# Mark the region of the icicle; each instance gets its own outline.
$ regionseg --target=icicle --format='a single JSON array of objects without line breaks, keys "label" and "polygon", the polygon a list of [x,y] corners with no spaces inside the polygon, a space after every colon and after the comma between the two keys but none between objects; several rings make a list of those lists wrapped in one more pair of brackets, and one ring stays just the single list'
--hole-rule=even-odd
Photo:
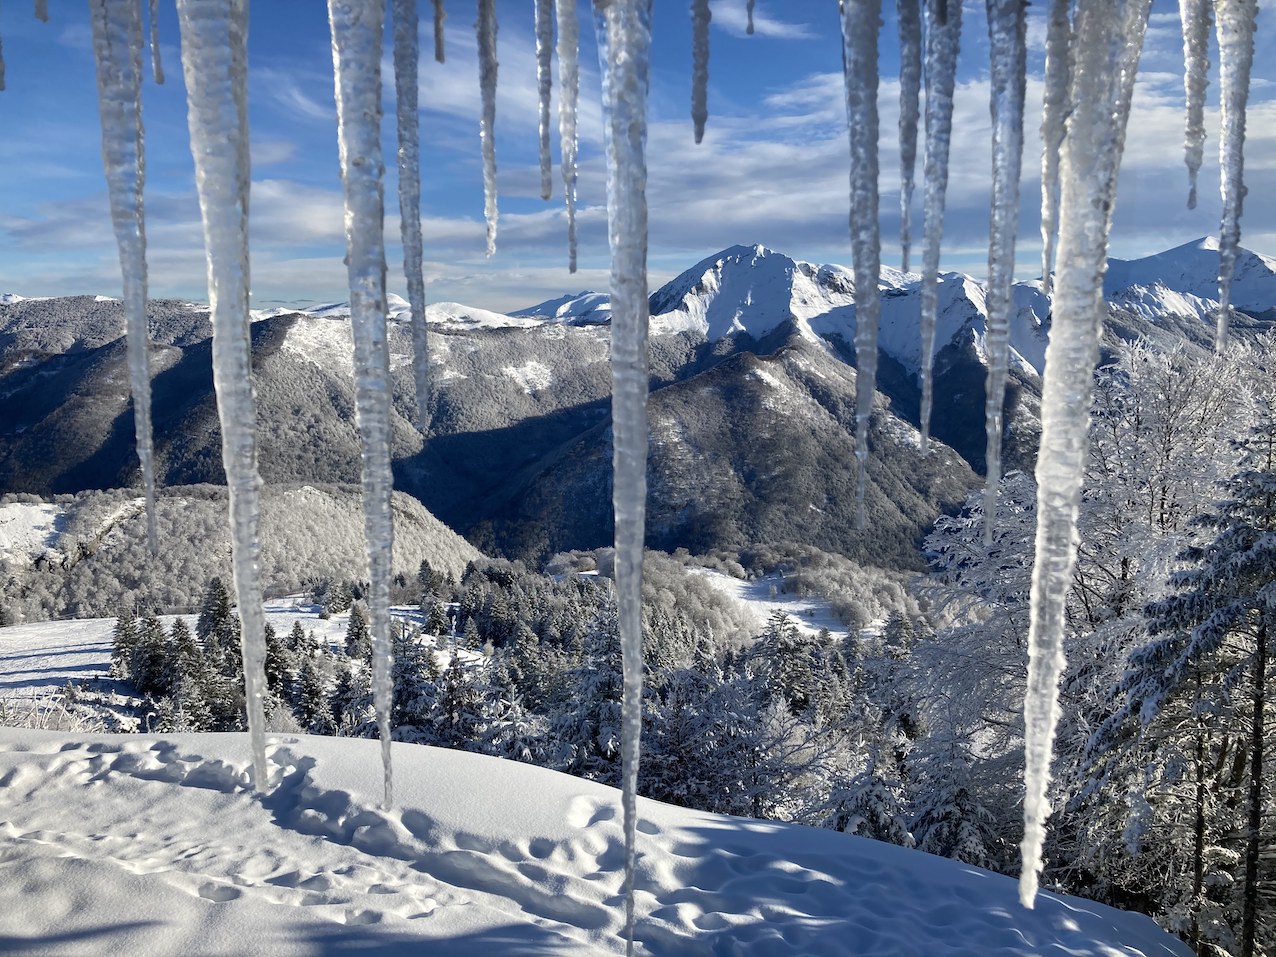
[{"label": "icicle", "polygon": [[706,122],[708,117],[707,94],[709,59],[709,34],[711,15],[709,0],[693,0],[691,9],[693,30],[693,72],[691,113],[694,126],[694,139],[697,144],[702,142]]},{"label": "icicle", "polygon": [[926,97],[925,129],[923,259],[921,291],[921,448],[924,454],[928,447],[933,394],[933,364],[938,306],[938,278],[950,149],[956,67],[960,45],[962,0],[925,0],[926,38],[925,83]]},{"label": "icicle", "polygon": [[418,65],[419,57],[417,0],[394,0],[393,12],[395,81],[398,148],[398,185],[401,232],[413,344],[413,368],[416,391],[417,425],[423,435],[427,434],[429,423],[429,354],[425,302],[420,204],[420,162],[418,104]]},{"label": "icicle", "polygon": [[985,544],[992,544],[996,515],[997,491],[1001,475],[1001,454],[1004,398],[1007,374],[1018,217],[1026,75],[1026,25],[1024,0],[987,0],[991,66],[992,153],[993,173],[985,343],[988,363],[985,406],[986,444],[986,480],[983,515]]},{"label": "icicle", "polygon": [[484,209],[486,224],[486,256],[494,255],[498,220],[496,166],[494,133],[498,63],[496,54],[497,22],[495,0],[478,0],[478,17],[476,24],[479,56],[482,109],[480,128],[483,164],[484,192]]},{"label": "icicle", "polygon": [[0,38],[0,92],[5,91],[5,64],[3,52],[3,40],[1,35]]},{"label": "icicle", "polygon": [[1208,85],[1208,44],[1211,22],[1211,0],[1180,0],[1180,14],[1183,34],[1185,69],[1184,81],[1186,104],[1185,145],[1185,160],[1189,175],[1189,193],[1187,205],[1190,210],[1196,208],[1198,174],[1203,162],[1206,132],[1204,122],[1205,98]]},{"label": "icicle", "polygon": [[434,18],[433,23],[435,47],[435,61],[441,64],[445,62],[444,41],[444,24],[446,17],[444,5],[444,0],[433,0],[433,8]]},{"label": "icicle", "polygon": [[1215,346],[1219,350],[1225,347],[1232,308],[1230,295],[1240,239],[1240,221],[1246,190],[1243,179],[1243,148],[1245,136],[1246,112],[1254,50],[1253,39],[1257,9],[1257,0],[1216,0],[1216,23],[1220,56],[1220,95],[1222,115],[1220,137],[1220,172],[1223,207],[1219,247],[1219,308]]},{"label": "icicle", "polygon": [[381,94],[380,68],[384,6],[380,0],[329,0],[329,20],[332,33],[340,163],[344,190],[347,256],[354,352],[356,415],[360,436],[366,541],[369,566],[369,607],[373,649],[373,691],[384,767],[384,806],[392,804],[392,774],[390,750],[390,712],[392,700],[392,672],[389,607],[393,536],[391,497],[393,482],[390,457],[391,401],[386,316],[383,186],[383,166],[380,140]]},{"label": "icicle", "polygon": [[922,68],[921,0],[897,0],[897,13],[900,48],[900,113],[898,122],[901,178],[900,203],[901,267],[904,272],[910,271],[911,211],[916,158],[919,111],[919,97]]},{"label": "icicle", "polygon": [[1048,297],[1051,290],[1055,243],[1057,239],[1059,150],[1062,144],[1067,107],[1068,88],[1071,74],[1071,24],[1069,16],[1069,0],[1049,0],[1045,69],[1045,89],[1040,130],[1042,145],[1041,218],[1043,290]]},{"label": "icicle", "polygon": [[645,154],[651,13],[647,0],[596,0],[598,45],[603,81],[604,126],[606,143],[609,240],[611,252],[611,362],[613,374],[613,504],[615,520],[616,587],[623,666],[622,762],[624,835],[626,843],[625,894],[627,955],[633,953],[637,808],[636,797],[640,748],[642,677],[641,601],[646,497],[648,361],[647,219]]},{"label": "icicle", "polygon": [[1043,388],[1041,438],[1036,470],[1038,488],[1035,557],[1032,581],[1028,679],[1025,700],[1025,833],[1022,844],[1021,901],[1029,908],[1035,903],[1049,805],[1047,796],[1053,739],[1058,717],[1057,686],[1064,663],[1065,604],[1072,581],[1082,474],[1085,466],[1093,371],[1104,317],[1103,281],[1117,180],[1137,65],[1146,28],[1150,0],[1077,0],[1075,58],[1070,100],[1073,105],[1060,159],[1060,223],[1056,288]]},{"label": "icicle", "polygon": [[559,100],[560,160],[568,227],[569,271],[575,273],[577,266],[576,198],[578,141],[577,136],[577,114],[579,90],[579,22],[575,3],[570,0],[561,0],[556,7],[558,33],[557,46],[560,91]]},{"label": "icicle", "polygon": [[147,541],[152,556],[158,553],[155,522],[155,482],[151,414],[146,249],[143,195],[145,172],[141,103],[141,26],[135,4],[128,1],[99,0],[90,6],[102,132],[102,155],[123,280],[123,302],[126,316],[128,365],[133,403],[137,453],[141,466],[147,516]]},{"label": "icicle", "polygon": [[[552,164],[550,148],[550,121],[552,78],[551,61],[554,48],[553,34],[555,15],[555,0],[535,0],[534,18],[535,22],[538,91],[539,101],[539,150],[541,181],[541,199],[548,200],[552,193]],[[563,0],[569,3],[574,0]]]},{"label": "icicle", "polygon": [[866,518],[865,499],[867,483],[868,435],[874,397],[877,363],[877,340],[880,315],[880,235],[878,217],[878,36],[881,20],[881,0],[846,0],[841,10],[844,45],[844,74],[850,150],[850,209],[849,224],[853,258],[856,325],[855,342],[857,376],[856,413],[857,504],[856,529],[864,529]]},{"label": "icicle", "polygon": [[247,114],[247,3],[243,0],[178,0],[182,64],[187,93],[189,130],[207,254],[209,298],[213,331],[213,373],[222,437],[222,453],[228,488],[234,584],[240,617],[249,731],[253,754],[254,786],[261,792],[269,786],[263,701],[266,692],[264,618],[259,573],[260,479],[256,462],[256,407],[251,378],[248,233],[249,137]]},{"label": "icicle", "polygon": [[161,61],[159,34],[159,19],[158,0],[150,0],[150,43],[152,63],[152,73],[155,83],[161,85],[166,81]]},{"label": "icicle", "polygon": [[48,15],[47,0],[35,0],[34,8],[34,12],[36,19],[47,23],[49,18]]},{"label": "icicle", "polygon": [[746,32],[749,36],[754,34],[754,13],[756,0],[747,0],[747,6],[746,10],[747,18],[747,23]]}]

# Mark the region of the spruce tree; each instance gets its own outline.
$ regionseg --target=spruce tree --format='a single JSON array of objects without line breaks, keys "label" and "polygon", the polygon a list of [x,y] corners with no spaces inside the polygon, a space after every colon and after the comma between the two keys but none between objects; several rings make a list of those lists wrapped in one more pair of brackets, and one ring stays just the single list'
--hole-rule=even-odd
[{"label": "spruce tree", "polygon": [[347,656],[352,659],[364,661],[370,660],[372,655],[372,644],[370,631],[366,615],[361,604],[357,603],[350,607],[350,615],[345,640],[345,649]]},{"label": "spruce tree", "polygon": [[[1149,732],[1198,737],[1163,742],[1181,753],[1215,752],[1220,733],[1237,755],[1230,763],[1242,813],[1238,823],[1240,872],[1232,875],[1240,892],[1235,923],[1239,957],[1251,957],[1272,945],[1276,930],[1268,919],[1261,929],[1259,874],[1261,850],[1273,843],[1273,820],[1267,811],[1271,800],[1266,775],[1266,689],[1270,659],[1276,649],[1276,418],[1269,409],[1258,426],[1239,444],[1241,468],[1222,484],[1227,497],[1195,522],[1205,531],[1206,544],[1186,549],[1180,557],[1191,566],[1170,578],[1171,595],[1145,608],[1149,640],[1129,655],[1126,675],[1118,688],[1123,704],[1096,734],[1091,748],[1099,756],[1132,748],[1155,749],[1164,746],[1149,739]],[[1205,721],[1165,721],[1176,712],[1207,717]],[[1199,812],[1192,814],[1198,832],[1208,825]],[[1199,855],[1202,835],[1192,842]],[[1192,869],[1200,884],[1200,863]]]}]

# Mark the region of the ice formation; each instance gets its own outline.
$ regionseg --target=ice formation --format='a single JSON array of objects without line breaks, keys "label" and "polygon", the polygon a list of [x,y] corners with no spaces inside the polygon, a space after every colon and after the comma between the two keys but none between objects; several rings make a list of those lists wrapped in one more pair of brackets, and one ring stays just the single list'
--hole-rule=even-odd
[{"label": "ice formation", "polygon": [[747,0],[746,12],[747,22],[746,32],[749,36],[754,34],[754,16],[756,0]]},{"label": "ice formation", "polygon": [[444,35],[444,25],[446,16],[444,0],[433,0],[433,27],[435,46],[435,61],[441,64],[445,62]]},{"label": "ice formation", "polygon": [[151,62],[153,78],[157,84],[163,84],[165,80],[161,59],[159,36],[159,0],[150,0],[149,15]]},{"label": "ice formation", "polygon": [[35,0],[35,7],[34,9],[35,17],[43,22],[48,22],[48,17],[47,0]]},{"label": "ice formation", "polygon": [[1221,350],[1226,343],[1231,312],[1231,283],[1235,269],[1240,239],[1240,220],[1245,192],[1243,177],[1243,151],[1249,83],[1254,51],[1253,37],[1258,0],[1217,0],[1215,9],[1220,63],[1220,96],[1222,116],[1220,138],[1220,171],[1223,208],[1219,245],[1219,307],[1215,347]]},{"label": "ice formation", "polygon": [[850,212],[849,221],[854,275],[856,380],[856,528],[865,527],[868,448],[868,438],[876,381],[878,329],[881,309],[878,282],[880,271],[880,231],[878,215],[878,33],[880,26],[881,0],[846,0],[842,8],[845,94],[850,145]]},{"label": "ice formation", "polygon": [[392,697],[392,672],[389,603],[393,533],[391,502],[393,483],[390,458],[391,392],[386,319],[386,263],[384,246],[383,167],[380,134],[381,104],[381,56],[384,4],[379,0],[329,0],[329,18],[332,31],[339,149],[345,201],[347,261],[354,354],[356,420],[360,436],[363,494],[370,584],[368,601],[373,650],[372,687],[384,767],[384,805],[392,804],[392,774],[390,748],[390,713]]},{"label": "ice formation", "polygon": [[1186,106],[1185,141],[1185,159],[1189,176],[1188,209],[1195,209],[1197,202],[1198,175],[1204,159],[1205,123],[1205,98],[1208,85],[1208,45],[1212,16],[1212,0],[1180,0],[1180,15],[1182,26],[1185,64],[1184,79]]},{"label": "ice formation", "polygon": [[393,14],[398,176],[398,189],[405,278],[408,294],[413,345],[413,365],[418,429],[424,434],[429,430],[429,358],[423,271],[423,249],[420,209],[420,160],[418,98],[418,70],[419,52],[417,0],[394,0]]},{"label": "ice formation", "polygon": [[142,27],[136,3],[100,3],[90,7],[102,135],[102,153],[112,220],[121,267],[127,334],[127,356],[133,405],[137,455],[140,461],[146,505],[148,546],[152,555],[158,552],[155,521],[155,477],[151,418],[151,391],[147,305],[146,239],[143,194],[145,176],[144,141],[141,111]]},{"label": "ice formation", "polygon": [[921,408],[920,415],[922,452],[927,451],[933,399],[933,365],[938,307],[938,279],[950,150],[956,68],[960,45],[962,14],[961,0],[925,0],[926,41],[925,50],[925,128],[923,258],[921,288]]},{"label": "ice formation", "polygon": [[552,57],[554,50],[554,37],[555,5],[554,0],[535,0],[534,18],[535,24],[538,94],[539,102],[539,156],[541,180],[540,194],[542,199],[548,200],[552,193],[552,162],[550,148],[550,124],[552,77]]},{"label": "ice formation", "polygon": [[489,257],[494,255],[498,220],[495,139],[496,94],[498,69],[496,48],[497,24],[495,0],[478,0],[478,18],[476,22],[480,71],[481,105],[480,133],[483,167],[484,197],[484,213],[486,224],[486,252]]},{"label": "ice formation", "polygon": [[560,132],[561,172],[567,218],[569,271],[575,273],[577,266],[577,240],[576,217],[578,140],[577,135],[577,120],[579,89],[579,23],[575,3],[563,1],[557,5],[557,53],[559,64],[559,128]]},{"label": "ice formation", "polygon": [[692,98],[691,114],[694,126],[694,138],[697,145],[702,141],[708,116],[707,96],[709,57],[709,35],[711,12],[709,0],[692,0],[693,49]]},{"label": "ice formation", "polygon": [[1048,295],[1051,289],[1055,242],[1057,238],[1059,150],[1064,137],[1071,69],[1071,25],[1069,0],[1049,0],[1046,42],[1045,85],[1040,132],[1042,145],[1041,210],[1042,262],[1043,291]]},{"label": "ice formation", "polygon": [[248,224],[250,170],[247,107],[247,0],[178,0],[182,62],[187,93],[189,130],[207,254],[209,300],[213,330],[213,371],[222,436],[222,454],[228,489],[234,587],[240,616],[248,722],[254,769],[253,785],[262,792],[269,786],[263,701],[266,688],[264,618],[260,580],[260,482],[256,451],[256,403],[251,381]]},{"label": "ice formation", "polygon": [[1035,903],[1049,803],[1047,794],[1054,733],[1058,721],[1057,686],[1064,665],[1065,603],[1072,582],[1081,486],[1088,445],[1088,421],[1099,336],[1106,313],[1103,291],[1107,244],[1135,76],[1151,0],[1077,0],[1071,114],[1060,158],[1060,226],[1052,324],[1043,387],[1041,436],[1036,471],[1038,489],[1035,558],[1032,578],[1028,681],[1025,699],[1025,833],[1022,844],[1021,901],[1030,908]]},{"label": "ice formation", "polygon": [[985,544],[992,544],[1001,471],[1002,420],[1009,356],[1009,341],[1018,221],[1026,71],[1026,25],[1024,0],[987,0],[991,69],[992,159],[992,206],[990,217],[985,349],[987,364],[985,399],[986,449],[986,476],[983,514]]},{"label": "ice formation", "polygon": [[596,0],[599,57],[603,78],[604,125],[607,159],[608,234],[611,253],[611,357],[613,388],[613,506],[615,518],[615,572],[619,629],[623,660],[622,749],[623,823],[626,846],[625,893],[627,955],[633,952],[637,808],[636,804],[643,672],[642,653],[642,587],[648,440],[647,406],[648,388],[647,337],[648,333],[646,164],[645,153],[651,15],[647,0]]},{"label": "ice formation", "polygon": [[911,210],[917,147],[917,137],[920,106],[919,101],[922,71],[922,27],[921,0],[897,0],[897,13],[900,48],[900,113],[898,121],[901,177],[900,202],[901,269],[906,273],[910,269]]}]

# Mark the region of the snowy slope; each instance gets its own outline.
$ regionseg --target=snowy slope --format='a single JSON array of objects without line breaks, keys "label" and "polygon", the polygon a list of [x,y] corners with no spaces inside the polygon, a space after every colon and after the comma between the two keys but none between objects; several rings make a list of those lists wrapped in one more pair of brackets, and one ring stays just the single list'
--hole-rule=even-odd
[{"label": "snowy slope", "polygon": [[[379,810],[380,766],[376,741],[273,735],[270,746],[274,788],[264,797],[247,790],[248,744],[243,735],[91,736],[0,728],[0,950],[29,954],[311,955],[321,953],[492,955],[620,953],[622,853],[618,792],[580,779],[498,759],[395,743],[396,806]],[[637,896],[639,953],[662,955],[767,954],[1068,955],[1168,957],[1190,953],[1144,918],[1074,898],[1043,895],[1032,912],[1019,907],[1010,878],[874,841],[795,826],[710,815],[641,800]]]}]

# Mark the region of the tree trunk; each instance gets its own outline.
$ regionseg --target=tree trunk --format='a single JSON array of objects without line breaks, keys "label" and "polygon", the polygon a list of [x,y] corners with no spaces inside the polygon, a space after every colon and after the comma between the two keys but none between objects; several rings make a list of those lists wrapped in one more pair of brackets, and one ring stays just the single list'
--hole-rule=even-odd
[{"label": "tree trunk", "polygon": [[1267,657],[1267,627],[1265,619],[1259,624],[1253,678],[1253,715],[1250,745],[1250,770],[1248,804],[1248,820],[1241,936],[1241,957],[1254,957],[1258,906],[1258,872],[1262,815],[1263,769],[1265,716],[1265,688]]}]

